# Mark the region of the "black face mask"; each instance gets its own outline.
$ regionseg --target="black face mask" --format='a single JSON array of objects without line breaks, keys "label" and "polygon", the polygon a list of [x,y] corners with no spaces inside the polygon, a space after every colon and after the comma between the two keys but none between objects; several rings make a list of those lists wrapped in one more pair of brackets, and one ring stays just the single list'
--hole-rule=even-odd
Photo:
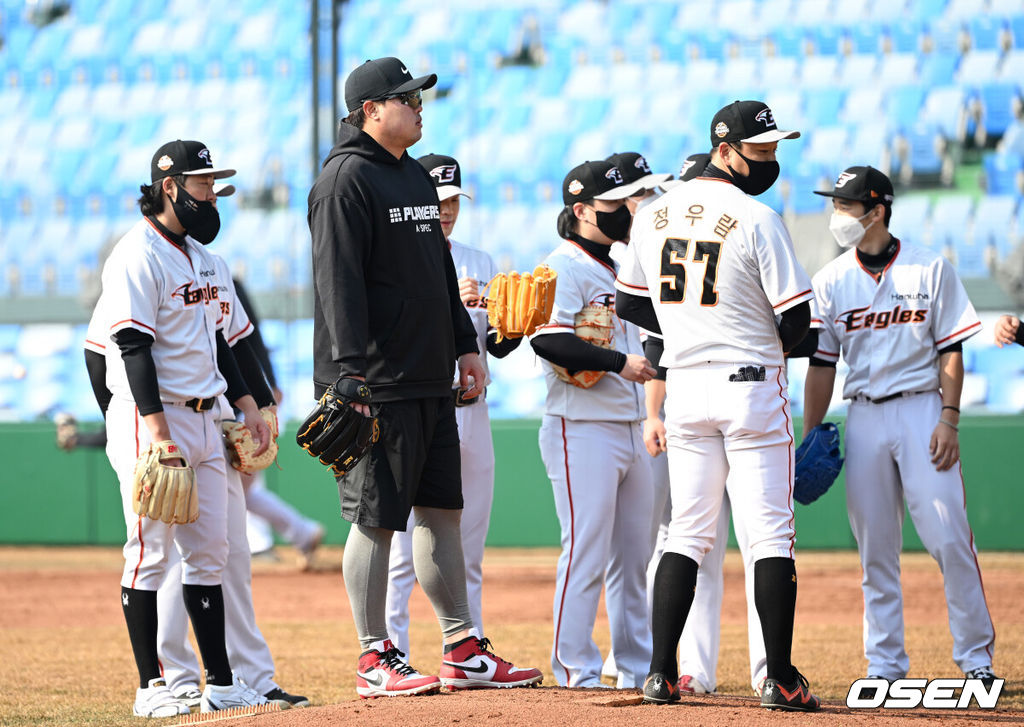
[{"label": "black face mask", "polygon": [[632,220],[632,216],[627,206],[624,204],[613,212],[603,212],[595,209],[596,219],[596,226],[605,236],[614,241],[621,241],[628,238],[630,228]]},{"label": "black face mask", "polygon": [[765,162],[751,160],[734,147],[731,148],[748,164],[749,171],[747,176],[741,176],[730,167],[730,172],[734,184],[745,193],[752,196],[760,195],[769,189],[776,181],[780,173],[780,164],[776,161]]},{"label": "black face mask", "polygon": [[187,192],[179,182],[177,199],[170,202],[180,224],[185,228],[187,234],[203,245],[207,245],[213,241],[219,232],[220,224],[219,212],[212,202],[203,202],[196,199]]}]

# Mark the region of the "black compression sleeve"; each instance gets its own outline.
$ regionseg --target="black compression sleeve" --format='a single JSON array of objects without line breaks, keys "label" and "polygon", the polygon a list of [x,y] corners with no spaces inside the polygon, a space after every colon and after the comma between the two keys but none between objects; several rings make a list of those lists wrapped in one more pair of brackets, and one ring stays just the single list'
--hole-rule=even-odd
[{"label": "black compression sleeve", "polygon": [[271,387],[277,387],[277,381],[270,356],[261,334],[260,323],[243,284],[237,279],[233,279],[238,302],[246,313],[253,326],[253,331],[247,338],[257,358],[265,376]]},{"label": "black compression sleeve", "polygon": [[631,322],[642,328],[655,333],[661,333],[661,329],[655,313],[652,300],[645,296],[636,296],[617,289],[615,301],[615,309],[617,317]]},{"label": "black compression sleeve", "polygon": [[784,352],[789,352],[804,339],[810,327],[810,305],[807,301],[784,311],[781,315],[781,320],[779,324],[779,334]]},{"label": "black compression sleeve", "polygon": [[105,418],[112,395],[106,385],[105,379],[106,373],[106,361],[105,356],[94,351],[86,349],[84,353],[86,367],[92,389],[98,405]]},{"label": "black compression sleeve", "polygon": [[645,358],[646,357],[656,369],[655,379],[663,381],[667,379],[667,368],[660,365],[661,358],[664,352],[664,342],[663,338],[653,335],[648,335],[643,345]]},{"label": "black compression sleeve", "polygon": [[143,416],[163,411],[163,407],[159,395],[159,386],[156,368],[152,355],[153,337],[134,328],[125,328],[113,334],[112,338],[119,348],[124,363],[129,386],[139,412]]},{"label": "black compression sleeve", "polygon": [[94,448],[101,449],[105,448],[107,441],[106,430],[103,428],[92,432],[84,433],[79,433],[76,446],[79,448]]},{"label": "black compression sleeve", "polygon": [[493,330],[488,333],[486,346],[487,348],[487,353],[496,358],[503,358],[517,348],[525,337],[511,338],[504,337],[500,343],[497,342],[497,332]]},{"label": "black compression sleeve", "polygon": [[940,349],[936,352],[940,355],[947,353],[954,352],[963,352],[963,347],[962,342],[958,342]]},{"label": "black compression sleeve", "polygon": [[809,366],[828,367],[837,368],[837,362],[832,362],[816,357],[812,355],[809,359]]},{"label": "black compression sleeve", "polygon": [[1024,346],[1024,325],[1019,324],[1016,331],[1015,336],[1015,342],[1020,345]]},{"label": "black compression sleeve", "polygon": [[804,339],[788,352],[787,357],[791,359],[798,358],[804,358],[812,356],[817,350],[818,340],[818,329],[812,327],[808,332]]},{"label": "black compression sleeve", "polygon": [[584,370],[620,372],[626,364],[626,354],[610,349],[605,349],[587,342],[571,333],[557,333],[533,337],[530,342],[535,352],[543,358],[572,372]]},{"label": "black compression sleeve", "polygon": [[260,408],[274,405],[276,402],[270,387],[264,375],[265,370],[260,364],[256,347],[252,341],[253,335],[238,340],[232,350],[238,368],[249,390]]},{"label": "black compression sleeve", "polygon": [[250,393],[231,348],[224,338],[222,331],[217,331],[216,335],[217,347],[217,367],[227,383],[227,389],[226,393],[229,403],[234,404],[242,397]]}]

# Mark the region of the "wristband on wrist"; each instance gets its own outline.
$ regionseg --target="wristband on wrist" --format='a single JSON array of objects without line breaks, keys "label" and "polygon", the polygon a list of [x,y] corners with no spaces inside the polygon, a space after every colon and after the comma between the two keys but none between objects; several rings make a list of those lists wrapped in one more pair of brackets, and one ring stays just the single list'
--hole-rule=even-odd
[{"label": "wristband on wrist", "polygon": [[956,413],[960,413],[960,411],[959,407],[951,405],[944,405],[941,407],[943,411],[944,410],[948,409],[958,412]]},{"label": "wristband on wrist", "polygon": [[951,422],[945,419],[940,418],[939,422],[948,426],[951,427],[954,431],[958,432],[959,430],[958,426],[957,426]]}]

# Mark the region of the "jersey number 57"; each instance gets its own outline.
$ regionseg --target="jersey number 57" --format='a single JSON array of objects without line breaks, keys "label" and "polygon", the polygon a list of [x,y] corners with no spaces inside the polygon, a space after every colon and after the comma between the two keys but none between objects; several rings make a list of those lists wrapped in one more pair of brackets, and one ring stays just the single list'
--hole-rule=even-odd
[{"label": "jersey number 57", "polygon": [[660,302],[668,304],[677,304],[685,301],[686,285],[686,264],[688,253],[693,250],[692,263],[705,263],[701,298],[700,302],[702,306],[715,306],[718,302],[718,293],[716,289],[718,261],[722,243],[715,241],[696,241],[691,244],[689,239],[666,238],[661,251]]}]

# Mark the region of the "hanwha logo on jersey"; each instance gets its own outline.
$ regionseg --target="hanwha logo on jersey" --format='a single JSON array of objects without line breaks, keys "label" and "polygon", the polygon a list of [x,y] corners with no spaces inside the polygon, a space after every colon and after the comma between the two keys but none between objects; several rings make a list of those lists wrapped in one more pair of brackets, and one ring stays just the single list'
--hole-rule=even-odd
[{"label": "hanwha logo on jersey", "polygon": [[173,164],[173,160],[167,155],[163,155],[157,162],[157,166],[161,171],[165,171],[169,169]]},{"label": "hanwha logo on jersey", "polygon": [[858,175],[851,173],[843,171],[839,176],[835,184],[836,189],[841,188],[850,181],[856,178]]},{"label": "hanwha logo on jersey", "polygon": [[729,133],[729,129],[728,125],[723,122],[718,122],[720,123],[716,124],[714,132],[718,138],[723,138]]},{"label": "hanwha logo on jersey", "polygon": [[764,123],[767,128],[775,127],[775,123],[770,108],[766,108],[762,110],[755,116],[755,120]]},{"label": "hanwha logo on jersey", "polygon": [[583,183],[577,179],[573,179],[569,184],[567,188],[570,194],[574,195],[579,195],[583,191],[584,187]]},{"label": "hanwha logo on jersey", "polygon": [[623,184],[623,179],[620,172],[617,167],[611,167],[605,174],[606,178],[613,181],[617,185]]},{"label": "hanwha logo on jersey", "polygon": [[455,176],[457,169],[457,165],[443,165],[434,168],[429,172],[430,176],[435,178],[438,184],[450,184],[454,182]]}]

